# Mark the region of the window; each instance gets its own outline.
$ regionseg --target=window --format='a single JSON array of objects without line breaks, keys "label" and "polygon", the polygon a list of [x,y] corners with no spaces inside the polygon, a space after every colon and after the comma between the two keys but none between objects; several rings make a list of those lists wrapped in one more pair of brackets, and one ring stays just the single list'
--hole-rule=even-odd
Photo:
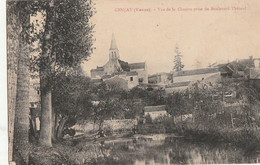
[{"label": "window", "polygon": [[140,84],[141,83],[143,82],[143,78],[139,78],[138,80]]},{"label": "window", "polygon": [[133,81],[133,77],[130,77],[130,81]]}]

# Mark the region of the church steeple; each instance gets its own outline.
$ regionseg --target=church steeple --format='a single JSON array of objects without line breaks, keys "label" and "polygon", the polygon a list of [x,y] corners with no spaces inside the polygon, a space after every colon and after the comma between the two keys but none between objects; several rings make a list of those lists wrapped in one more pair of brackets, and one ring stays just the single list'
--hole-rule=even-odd
[{"label": "church steeple", "polygon": [[110,46],[110,50],[113,50],[118,49],[117,46],[114,34],[113,32],[112,36],[111,45]]},{"label": "church steeple", "polygon": [[109,59],[111,60],[115,60],[119,59],[119,53],[116,42],[115,37],[113,32],[112,36],[111,45],[110,44],[109,55]]}]

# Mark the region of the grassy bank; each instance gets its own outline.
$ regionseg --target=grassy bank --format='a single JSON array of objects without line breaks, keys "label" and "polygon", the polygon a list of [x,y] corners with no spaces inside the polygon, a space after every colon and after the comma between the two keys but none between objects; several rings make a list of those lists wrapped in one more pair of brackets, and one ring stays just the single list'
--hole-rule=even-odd
[{"label": "grassy bank", "polygon": [[[37,165],[46,165],[46,164],[50,165],[75,164],[107,164],[108,161],[111,165],[115,164],[114,160],[108,156],[107,157],[109,149],[105,147],[104,142],[105,141],[113,140],[127,136],[130,133],[123,133],[121,134],[108,136],[104,138],[100,138],[96,139],[93,135],[83,135],[77,138],[76,137],[72,138],[53,144],[53,147],[45,147],[37,145],[37,143],[32,145],[32,148],[30,152],[30,164]],[[121,164],[123,163],[118,163]]]},{"label": "grassy bank", "polygon": [[[245,153],[249,155],[258,154],[258,151],[260,151],[260,131],[255,129],[243,128],[238,128],[234,129],[230,128],[208,127],[203,127],[190,122],[185,122],[174,125],[169,121],[167,122],[154,124],[156,123],[144,124],[138,125],[138,134],[146,134],[169,133],[173,133],[176,135],[183,136],[183,140],[187,142],[187,144],[198,144],[202,143],[208,146],[214,145],[218,146],[222,144],[229,149],[233,147],[242,149]],[[30,164],[35,164],[39,165],[48,164],[107,164],[108,161],[112,164],[120,164],[119,160],[112,159],[107,152],[111,151],[111,147],[110,149],[103,146],[102,141],[107,140],[112,140],[128,136],[129,134],[130,138],[132,134],[130,132],[128,133],[108,136],[104,139],[93,139],[93,136],[84,136],[80,138],[74,138],[55,144],[50,148],[34,145],[30,155]],[[118,154],[122,156],[122,153]]]},{"label": "grassy bank", "polygon": [[193,127],[186,127],[180,131],[177,132],[182,135],[187,139],[202,142],[219,144],[217,143],[227,143],[233,146],[239,147],[244,149],[246,153],[250,154],[254,153],[257,154],[260,150],[260,130],[259,130],[248,128],[225,129],[200,129]]},{"label": "grassy bank", "polygon": [[192,141],[210,143],[214,144],[225,143],[238,147],[243,148],[249,154],[256,153],[260,152],[260,129],[245,127],[236,128],[211,126],[210,125],[204,126],[206,125],[198,125],[192,122],[184,122],[176,124],[168,122],[162,122],[160,123],[152,123],[140,125],[138,127],[138,133],[143,134],[148,134],[169,133],[173,133],[177,135],[182,136],[186,139]]},{"label": "grassy bank", "polygon": [[45,147],[37,145],[33,145],[32,149],[30,153],[30,164],[37,165],[46,165],[46,164],[50,165],[69,164],[95,164],[98,160],[103,158],[104,157],[104,153],[100,149],[100,142],[95,142],[93,139],[86,137],[84,138],[80,138],[80,139],[64,141],[59,143],[53,144],[53,147]]}]

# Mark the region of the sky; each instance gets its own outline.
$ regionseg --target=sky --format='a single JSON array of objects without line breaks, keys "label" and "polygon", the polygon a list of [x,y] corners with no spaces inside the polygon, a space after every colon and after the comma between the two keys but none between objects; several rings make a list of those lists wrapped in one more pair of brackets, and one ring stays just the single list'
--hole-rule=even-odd
[{"label": "sky", "polygon": [[[206,67],[210,64],[217,62],[221,63],[238,59],[250,58],[248,57],[260,58],[260,0],[254,0],[249,1],[245,0],[218,0],[214,1],[210,0],[127,0],[94,0],[97,13],[93,16],[92,21],[95,25],[95,31],[94,36],[96,40],[94,44],[96,48],[88,61],[83,64],[84,71],[89,75],[90,70],[103,65],[108,61],[109,55],[109,50],[112,34],[114,33],[119,51],[120,59],[130,63],[135,62],[146,62],[148,67],[148,73],[151,74],[163,72],[170,72],[174,65],[173,61],[177,44],[183,56],[182,60],[185,66],[183,70]],[[235,10],[235,8],[240,8],[240,10]]]}]

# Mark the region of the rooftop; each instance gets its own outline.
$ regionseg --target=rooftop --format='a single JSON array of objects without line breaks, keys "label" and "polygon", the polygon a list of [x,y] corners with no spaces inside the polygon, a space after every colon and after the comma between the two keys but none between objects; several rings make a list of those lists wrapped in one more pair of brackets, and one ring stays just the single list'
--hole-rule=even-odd
[{"label": "rooftop", "polygon": [[179,71],[174,73],[174,77],[184,76],[197,75],[202,74],[215,73],[219,72],[218,68],[204,68],[200,69],[188,70],[183,71]]},{"label": "rooftop", "polygon": [[135,71],[130,71],[132,72],[128,72],[127,71],[126,76],[134,76],[139,74]]},{"label": "rooftop", "polygon": [[102,67],[98,67],[98,65],[96,69],[91,69],[91,71],[104,71],[104,68]]},{"label": "rooftop", "polygon": [[129,64],[129,66],[131,70],[138,69],[145,69],[145,62],[142,62],[138,63],[133,63]]}]

